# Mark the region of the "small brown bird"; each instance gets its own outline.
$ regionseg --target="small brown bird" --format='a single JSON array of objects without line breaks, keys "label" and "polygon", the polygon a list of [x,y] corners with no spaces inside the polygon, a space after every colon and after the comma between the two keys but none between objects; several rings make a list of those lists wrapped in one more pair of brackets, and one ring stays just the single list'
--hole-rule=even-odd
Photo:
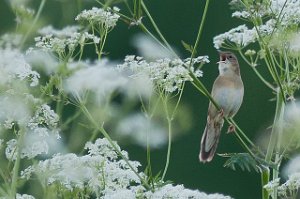
[{"label": "small brown bird", "polygon": [[223,117],[232,117],[236,114],[240,107],[242,103],[244,92],[244,88],[242,80],[240,74],[240,70],[238,61],[236,57],[233,53],[229,52],[219,52],[220,56],[219,67],[219,75],[214,82],[211,95],[220,107],[221,111],[217,110],[217,109],[210,101],[208,111],[207,122],[201,141],[201,147],[199,157],[200,161],[204,163],[209,162],[213,159],[219,140],[221,131],[224,121]]}]

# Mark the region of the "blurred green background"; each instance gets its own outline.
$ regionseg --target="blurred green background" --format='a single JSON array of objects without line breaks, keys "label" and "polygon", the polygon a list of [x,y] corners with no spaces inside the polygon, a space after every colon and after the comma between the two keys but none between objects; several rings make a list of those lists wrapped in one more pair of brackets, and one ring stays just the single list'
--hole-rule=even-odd
[{"label": "blurred green background", "polygon": [[[173,142],[172,152],[169,169],[166,179],[170,180],[177,184],[184,184],[186,188],[197,189],[209,193],[222,193],[240,199],[253,199],[260,198],[260,174],[253,172],[233,171],[222,166],[226,160],[216,155],[212,162],[207,164],[199,163],[198,156],[201,138],[206,121],[208,100],[188,84],[184,93],[182,103],[190,108],[193,127],[190,131],[185,133]],[[176,48],[182,57],[189,56],[181,44],[181,40],[191,44],[195,41],[205,2],[204,0],[145,0],[153,17],[170,44]],[[255,139],[264,129],[273,118],[275,103],[268,101],[273,95],[259,80],[251,69],[240,58],[241,73],[245,88],[244,102],[235,119],[243,130],[248,134],[250,138]],[[203,33],[198,50],[199,55],[209,55],[211,63],[203,67],[204,76],[200,80],[210,89],[218,73],[217,67],[218,53],[213,47],[212,38],[244,22],[232,18],[228,4],[229,0],[211,0]],[[136,53],[131,44],[131,40],[134,34],[140,31],[137,27],[130,27],[119,21],[117,26],[109,36],[108,44],[105,49],[109,54],[110,59],[121,60],[127,55]],[[58,28],[75,23],[74,18],[78,12],[75,0],[48,0],[42,14],[45,24],[52,24]],[[15,30],[15,18],[5,0],[0,0],[0,34]],[[224,132],[227,127],[225,124],[217,152],[217,153],[236,152],[244,152],[233,135],[226,135]],[[161,149],[152,151],[152,158],[153,167],[156,172],[163,169],[167,146]],[[146,161],[146,152],[144,148],[130,145],[124,147],[130,153],[130,159],[140,161],[144,166]],[[94,5],[91,1],[87,1],[83,8],[89,8]],[[35,0],[34,5],[39,2]]]}]

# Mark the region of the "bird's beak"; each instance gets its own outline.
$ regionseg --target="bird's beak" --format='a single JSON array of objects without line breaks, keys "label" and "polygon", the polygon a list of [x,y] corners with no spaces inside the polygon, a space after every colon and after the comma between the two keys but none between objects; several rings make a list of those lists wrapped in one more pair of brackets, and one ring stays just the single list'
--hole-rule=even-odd
[{"label": "bird's beak", "polygon": [[220,56],[220,61],[217,62],[217,64],[224,63],[226,63],[226,57],[224,53],[225,52],[223,52],[219,50],[218,51],[218,52]]}]

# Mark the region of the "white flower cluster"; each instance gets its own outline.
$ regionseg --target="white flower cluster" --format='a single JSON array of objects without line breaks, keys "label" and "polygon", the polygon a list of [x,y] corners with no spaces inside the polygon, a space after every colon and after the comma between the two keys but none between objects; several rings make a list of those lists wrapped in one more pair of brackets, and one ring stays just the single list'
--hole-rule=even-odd
[{"label": "white flower cluster", "polygon": [[[94,143],[88,142],[85,148],[88,149],[88,154],[80,157],[74,154],[66,154],[64,155],[58,154],[49,159],[42,161],[35,165],[29,167],[21,172],[21,177],[28,180],[32,174],[36,174],[44,185],[47,186],[57,184],[61,186],[61,191],[65,190],[84,189],[90,194],[94,195],[98,198],[105,199],[113,199],[152,198],[156,199],[165,198],[181,199],[182,198],[209,199],[231,199],[231,197],[218,194],[206,194],[197,190],[189,190],[180,185],[175,186],[170,184],[157,188],[153,191],[145,189],[140,180],[132,170],[128,166],[124,160],[120,159],[116,152],[111,146],[109,142],[105,139],[97,139]],[[133,161],[129,161],[135,171],[138,172],[139,162]],[[128,158],[127,152],[122,151],[123,155]],[[138,174],[144,178],[146,174],[140,173]],[[121,148],[115,143],[119,150]]]},{"label": "white flower cluster", "polygon": [[81,28],[78,26],[68,26],[64,28],[61,30],[57,30],[55,29],[51,26],[47,26],[38,31],[41,36],[35,38],[36,46],[36,47],[41,48],[47,51],[51,51],[55,52],[60,55],[65,55],[65,54],[73,52],[78,45],[83,45],[87,43],[89,41],[93,41],[93,43],[98,43],[100,42],[100,38],[85,31],[81,32]]},{"label": "white flower cluster", "polygon": [[126,57],[123,64],[119,65],[119,68],[124,71],[129,71],[133,73],[132,77],[141,76],[145,75],[149,77],[155,87],[164,91],[171,93],[181,89],[184,82],[188,81],[192,81],[190,74],[191,71],[196,77],[202,77],[202,71],[197,69],[195,70],[193,66],[197,64],[201,64],[208,63],[209,61],[207,56],[202,56],[195,58],[191,61],[189,58],[184,60],[178,58],[172,59],[167,58],[163,59],[159,59],[152,62],[148,62],[141,57],[131,55]]},{"label": "white flower cluster", "polygon": [[232,16],[235,17],[247,19],[254,18],[258,18],[256,17],[262,18],[267,16],[271,16],[273,19],[278,20],[280,21],[280,25],[285,27],[290,26],[294,26],[294,25],[299,23],[300,21],[300,10],[299,12],[300,1],[296,0],[272,0],[264,2],[259,2],[253,1],[253,4],[252,4],[248,2],[247,7],[246,9],[245,7],[245,3],[244,5],[240,5],[240,1],[234,0],[230,2],[233,5],[239,5],[236,7],[243,8],[242,10],[238,10],[233,13]]},{"label": "white flower cluster", "polygon": [[230,30],[229,31],[214,37],[213,39],[214,47],[217,49],[219,49],[224,46],[222,45],[227,45],[234,44],[239,47],[244,47],[251,43],[255,42],[257,38],[257,34],[255,29],[247,29],[249,28],[245,25],[241,25],[237,27]]},{"label": "white flower cluster", "polygon": [[[27,127],[25,130],[25,136],[23,146],[20,153],[21,158],[28,158],[30,159],[42,154],[48,154],[50,146],[54,147],[55,143],[51,142],[60,138],[59,133],[57,126],[59,118],[58,116],[48,105],[44,104],[39,107],[32,118],[28,119],[28,115],[24,116],[21,116],[23,120],[25,120]],[[16,160],[17,157],[18,143],[16,139],[12,139],[7,142],[7,146],[5,150],[6,157],[10,160]],[[13,122],[10,126],[11,127],[13,126]]]},{"label": "white flower cluster", "polygon": [[280,24],[283,26],[290,26],[290,25],[294,26],[294,25],[299,23],[300,21],[300,10],[298,9],[300,6],[300,1],[298,0],[271,0],[270,5],[270,12],[272,11],[273,14],[276,14],[274,15],[281,18],[277,19],[280,20]]},{"label": "white flower cluster", "polygon": [[276,180],[271,181],[266,185],[264,187],[272,198],[276,198],[278,197],[274,197],[273,192],[276,187],[278,191],[278,196],[281,198],[295,198],[297,197],[297,193],[300,187],[300,171],[299,173],[295,173],[289,176],[287,181],[284,183],[280,185],[280,178],[274,179]]},{"label": "white flower cluster", "polygon": [[286,32],[286,28],[290,27],[294,28],[296,24],[300,24],[300,10],[298,9],[300,6],[300,1],[296,0],[274,0],[258,2],[257,1],[247,2],[247,4],[241,3],[243,1],[234,0],[230,3],[239,9],[233,13],[232,16],[244,19],[251,21],[254,19],[260,18],[262,23],[255,28],[249,29],[245,25],[241,25],[225,33],[219,35],[214,38],[214,45],[216,49],[223,47],[231,47],[230,44],[234,44],[238,47],[244,47],[249,44],[256,41],[258,35],[263,36],[268,36],[272,34],[276,36],[276,38],[272,45],[276,45],[277,41],[287,37],[284,35],[280,38],[281,31]]},{"label": "white flower cluster", "polygon": [[36,198],[32,196],[27,194],[16,194],[16,199],[34,199]]},{"label": "white flower cluster", "polygon": [[[124,160],[120,159],[109,143],[106,139],[97,139],[94,144],[90,143],[86,143],[86,149],[88,149],[88,155],[82,156],[80,157],[74,154],[68,154],[64,155],[58,154],[52,158],[47,160],[41,161],[35,166],[31,166],[24,170],[21,174],[23,178],[29,178],[34,172],[42,181],[48,183],[45,185],[50,185],[56,183],[61,185],[70,191],[76,188],[82,189],[87,188],[98,196],[105,194],[107,192],[111,192],[116,190],[129,188],[132,185],[141,183],[139,178],[135,174],[127,165]],[[141,163],[134,161],[129,161],[133,168],[137,171]],[[124,150],[122,153],[127,157],[127,154]]]},{"label": "white flower cluster", "polygon": [[26,80],[30,82],[30,86],[35,86],[38,84],[38,80],[40,76],[37,72],[32,70],[31,66],[27,63],[24,57],[18,50],[14,49],[7,48],[5,49],[0,48],[0,58],[1,56],[0,63],[0,84],[3,85],[7,86],[9,84],[14,83],[17,79],[17,81],[21,81]]},{"label": "white flower cluster", "polygon": [[271,181],[266,185],[264,187],[268,192],[272,198],[276,198],[272,195],[274,188],[278,188],[278,196],[281,198],[296,198],[298,190],[300,189],[300,156],[298,155],[290,160],[284,168],[283,170],[283,174],[287,177],[287,181],[285,183],[281,184],[280,183],[280,179],[278,178],[272,181]]},{"label": "white flower cluster", "polygon": [[[69,77],[64,81],[65,90],[71,94],[76,98],[81,99],[89,90],[95,93],[98,100],[102,100],[105,97],[109,97],[109,95],[118,89],[123,87],[127,83],[127,79],[118,71],[116,69],[112,64],[109,64],[107,60],[96,61],[96,62],[92,64],[81,62],[77,67],[81,68],[76,71]],[[72,66],[75,67],[77,66]]]},{"label": "white flower cluster", "polygon": [[88,22],[89,24],[98,25],[103,27],[107,30],[109,30],[115,27],[117,22],[120,17],[116,12],[120,11],[119,10],[118,8],[114,7],[112,12],[111,9],[103,10],[105,9],[93,7],[92,9],[88,10],[84,10],[74,19],[78,21]]},{"label": "white flower cluster", "polygon": [[184,188],[184,186],[182,185],[178,185],[174,186],[170,184],[168,184],[158,189],[154,192],[148,192],[144,195],[146,195],[146,198],[153,198],[157,199],[166,198],[179,199],[183,198],[200,199],[231,199],[231,197],[222,195],[223,194],[208,194],[201,192],[197,190],[192,190]]}]

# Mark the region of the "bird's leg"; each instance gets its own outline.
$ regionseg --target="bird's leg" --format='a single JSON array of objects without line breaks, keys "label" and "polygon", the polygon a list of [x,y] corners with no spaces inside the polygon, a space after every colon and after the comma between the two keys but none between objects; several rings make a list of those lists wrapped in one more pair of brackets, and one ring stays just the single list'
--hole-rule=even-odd
[{"label": "bird's leg", "polygon": [[218,112],[217,116],[216,116],[218,120],[220,120],[224,118],[224,110],[222,109],[221,108]]}]

